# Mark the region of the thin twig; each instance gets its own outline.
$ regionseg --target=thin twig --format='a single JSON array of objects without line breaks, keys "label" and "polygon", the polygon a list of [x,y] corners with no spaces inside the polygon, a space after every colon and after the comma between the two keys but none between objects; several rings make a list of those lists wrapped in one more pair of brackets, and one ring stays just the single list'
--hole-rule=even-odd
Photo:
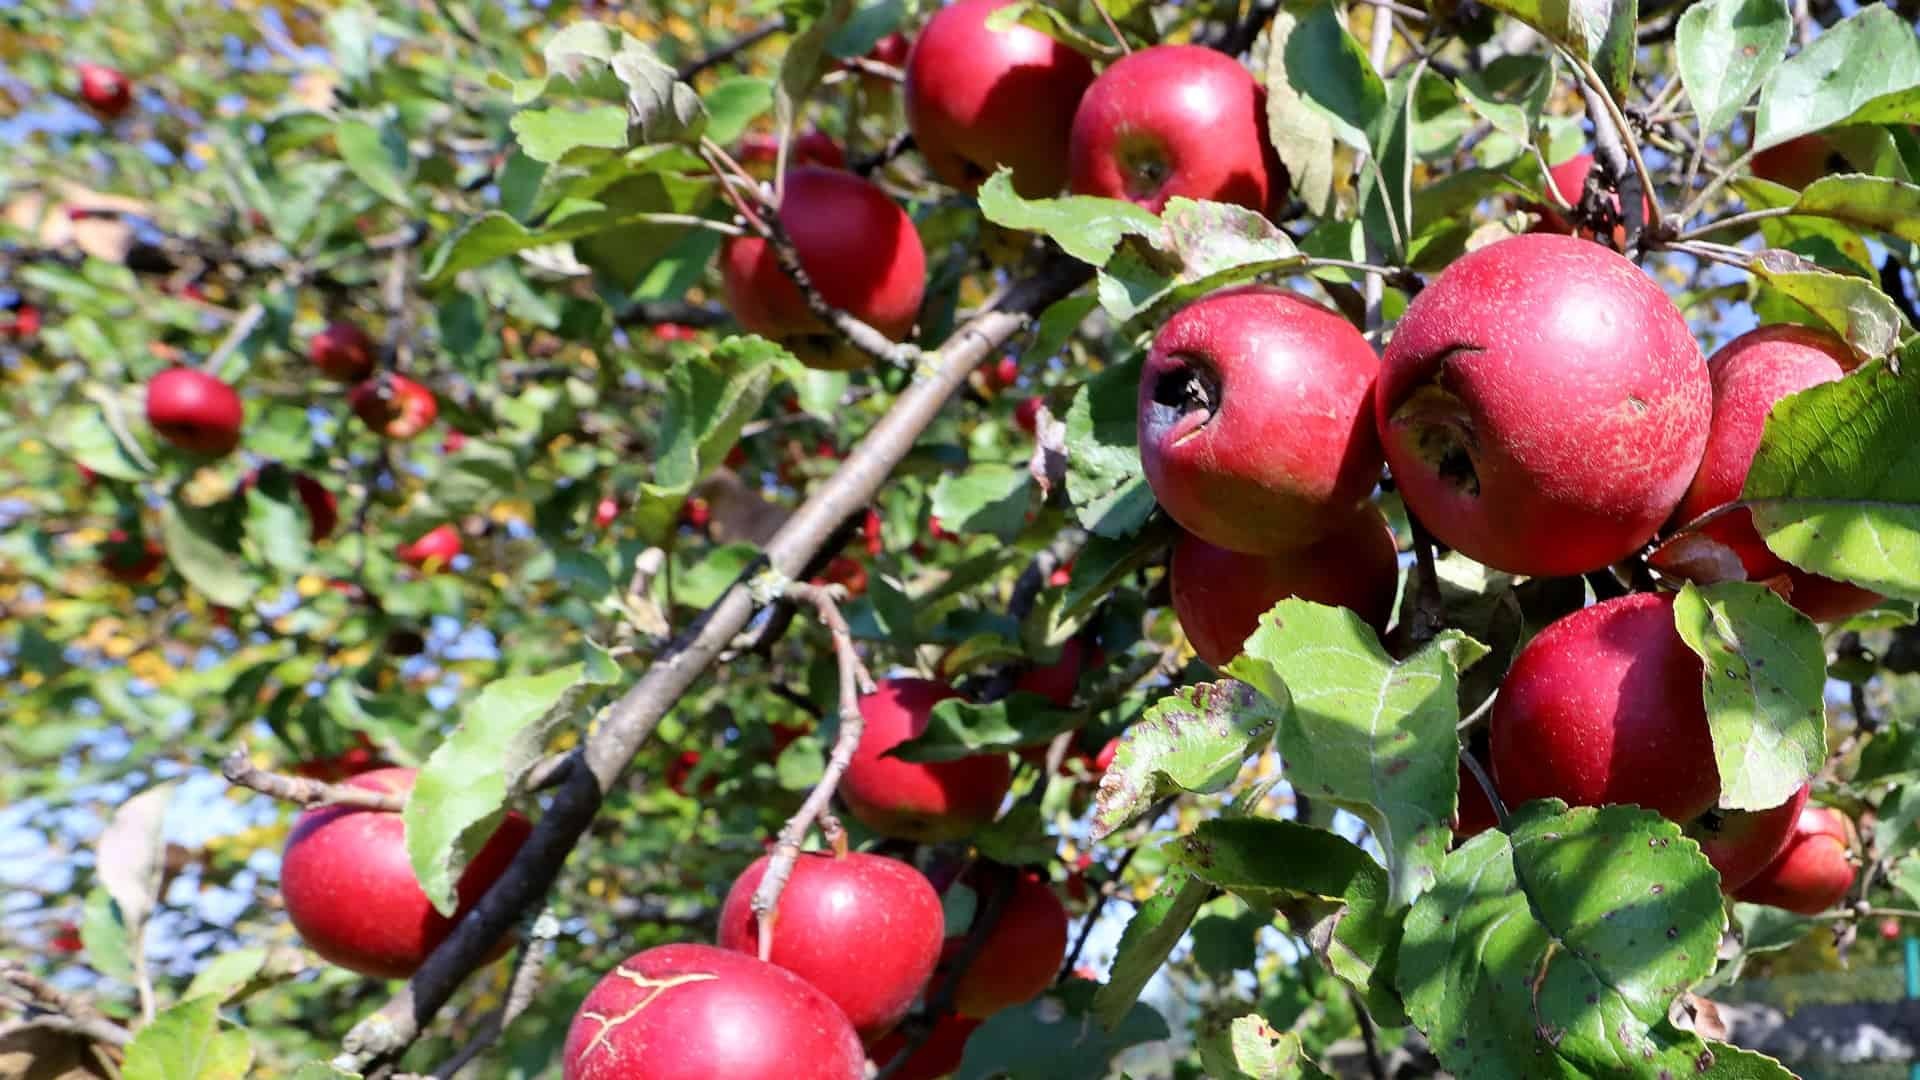
[{"label": "thin twig", "polygon": [[677,80],[684,82],[692,79],[707,68],[723,63],[781,30],[784,26],[784,19],[775,18],[760,25],[743,35],[718,47],[712,51],[680,66],[675,74]]},{"label": "thin twig", "polygon": [[60,990],[27,970],[23,964],[10,960],[0,960],[0,983],[15,987],[26,995],[30,1006],[50,1012],[55,1016],[33,1018],[35,1022],[50,1026],[57,1026],[100,1042],[122,1047],[131,1041],[131,1033],[82,998]]},{"label": "thin twig", "polygon": [[1107,28],[1114,38],[1123,55],[1131,55],[1132,47],[1101,0],[1090,0],[1092,5]]},{"label": "thin twig", "polygon": [[405,798],[391,793],[343,784],[332,784],[313,779],[287,776],[262,769],[253,764],[244,748],[234,748],[222,762],[222,773],[229,783],[308,808],[332,805],[350,806],[399,812],[405,805]]},{"label": "thin twig", "polygon": [[266,311],[264,303],[254,300],[230,324],[226,334],[214,351],[208,355],[202,365],[202,370],[215,374],[254,331],[265,317]]},{"label": "thin twig", "polygon": [[1358,993],[1349,987],[1347,992],[1355,1012],[1363,1043],[1365,1057],[1372,1080],[1387,1080],[1388,1073],[1379,1048],[1377,1031],[1373,1021]]},{"label": "thin twig", "polygon": [[1698,240],[1714,233],[1732,228],[1736,228],[1791,214],[1795,208],[1789,206],[1758,209],[1736,214],[1710,222],[1679,234],[1675,239],[1682,241]]},{"label": "thin twig", "polygon": [[1510,832],[1510,817],[1507,809],[1497,792],[1491,778],[1477,758],[1464,744],[1459,753],[1460,760],[1481,787],[1495,815],[1498,828],[1503,832]]}]

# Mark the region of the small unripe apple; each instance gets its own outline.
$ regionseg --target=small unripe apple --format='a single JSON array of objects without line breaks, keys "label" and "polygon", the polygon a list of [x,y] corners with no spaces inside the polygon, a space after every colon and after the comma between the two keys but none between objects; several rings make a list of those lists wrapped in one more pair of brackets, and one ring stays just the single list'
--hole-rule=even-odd
[{"label": "small unripe apple", "polygon": [[102,569],[115,580],[127,584],[140,584],[150,579],[165,562],[165,550],[159,543],[149,537],[136,539],[123,529],[111,530],[99,551]]},{"label": "small unripe apple", "polygon": [[[808,131],[794,136],[788,150],[788,170],[806,165],[832,169],[844,169],[846,165],[845,153],[839,143],[831,136],[819,131]],[[756,132],[743,135],[735,158],[749,173],[762,180],[771,179],[778,154],[779,140],[771,133]]]},{"label": "small unripe apple", "polygon": [[1072,191],[1078,194],[1129,200],[1157,214],[1172,196],[1231,203],[1264,213],[1275,199],[1285,200],[1288,178],[1268,135],[1265,93],[1244,66],[1222,52],[1197,45],[1159,45],[1131,53],[1109,66],[1089,87],[1076,110],[1069,147]]},{"label": "small unripe apple", "polygon": [[[281,868],[281,891],[289,917],[306,945],[331,963],[374,978],[410,977],[503,872],[531,831],[531,824],[517,812],[508,812],[465,869],[457,885],[458,907],[453,917],[441,916],[421,889],[407,854],[401,813],[338,805],[309,810],[298,819],[290,835]],[[363,773],[343,781],[349,786],[398,795],[410,792],[416,770],[392,767]]]},{"label": "small unripe apple", "polygon": [[654,947],[630,957],[596,984],[581,1004],[569,1028],[563,1049],[563,1078],[571,1080],[864,1080],[867,1061],[855,1030],[828,997],[791,972],[742,953],[707,945],[674,944]]},{"label": "small unripe apple", "polygon": [[345,321],[334,321],[309,341],[309,359],[327,378],[346,383],[357,383],[372,376],[376,365],[376,354],[374,342],[358,325]]},{"label": "small unripe apple", "polygon": [[413,438],[431,424],[437,416],[437,400],[430,390],[406,376],[388,372],[360,383],[349,392],[348,402],[355,415],[373,431],[388,438],[404,440]]},{"label": "small unripe apple", "polygon": [[206,457],[221,457],[238,447],[244,415],[241,399],[232,387],[215,376],[192,368],[176,367],[160,372],[149,381],[146,391],[146,414],[149,424],[163,440],[184,451]]},{"label": "small unripe apple", "polygon": [[1736,900],[1764,904],[1804,915],[1815,915],[1837,906],[1851,889],[1857,872],[1850,858],[1853,840],[1853,824],[1835,808],[1809,806],[1799,812],[1793,832],[1783,851],[1757,875],[1734,893]]},{"label": "small unripe apple", "polygon": [[1200,658],[1218,669],[1239,654],[1246,639],[1257,629],[1259,618],[1288,596],[1350,609],[1378,633],[1384,633],[1398,591],[1398,553],[1392,530],[1378,509],[1367,503],[1315,544],[1279,555],[1249,555],[1224,549],[1186,532],[1174,544],[1169,573],[1173,606],[1188,640]]},{"label": "small unripe apple", "polygon": [[1711,383],[1687,323],[1659,286],[1630,261],[1598,244],[1550,234],[1529,234],[1482,247],[1455,262],[1413,300],[1386,350],[1376,397],[1376,417],[1385,454],[1407,507],[1438,539],[1477,561],[1504,571],[1537,576],[1571,575],[1605,567],[1634,553],[1650,539],[1682,497],[1704,450],[1711,416]]},{"label": "small unripe apple", "polygon": [[1849,171],[1846,162],[1825,138],[1817,134],[1809,134],[1792,139],[1754,154],[1749,163],[1752,174],[1759,178],[1801,190],[1829,174]]},{"label": "small unripe apple", "polygon": [[[900,1067],[890,1075],[891,1080],[936,1080],[954,1073],[961,1063],[967,1041],[983,1021],[948,1013],[937,1020],[927,1038]],[[908,1045],[908,1037],[903,1033],[894,1033],[873,1044],[871,1058],[877,1066],[884,1068]]]},{"label": "small unripe apple", "polygon": [[1025,198],[1041,198],[1058,193],[1068,179],[1066,148],[1073,127],[1075,108],[1095,75],[1087,58],[1041,31],[1017,24],[999,32],[987,29],[986,18],[1012,0],[960,0],[938,10],[924,27],[907,60],[904,94],[907,121],[916,144],[935,175],[951,186],[970,194],[1002,165],[1012,169],[1012,186]]},{"label": "small unripe apple", "polygon": [[[906,1013],[934,970],[944,939],[944,916],[940,898],[923,874],[903,861],[853,852],[847,855],[801,854],[781,895],[776,910],[770,962],[798,975],[832,999],[864,1039],[874,1039],[888,1032]],[[759,955],[759,921],[752,909],[753,894],[764,878],[771,859],[762,855],[737,879],[727,894],[720,914],[718,945],[752,955]]]},{"label": "small unripe apple", "polygon": [[[986,873],[978,866],[968,883],[979,895],[983,913],[991,892],[998,887],[993,874],[1014,874],[1014,883],[1000,914],[957,985],[952,1006],[961,1015],[982,1020],[1005,1008],[1031,1001],[1051,985],[1064,959],[1068,945],[1068,916],[1062,903],[1047,880],[1034,872],[993,866]],[[954,963],[965,944],[965,936],[948,939],[943,963]]]},{"label": "small unripe apple", "polygon": [[81,99],[91,110],[104,119],[112,120],[124,114],[132,104],[131,84],[127,77],[117,69],[89,62],[76,63]]},{"label": "small unripe apple", "polygon": [[1311,300],[1273,287],[1255,286],[1216,292],[1183,308],[1156,334],[1139,385],[1139,445],[1145,475],[1159,503],[1182,527],[1216,545],[1244,553],[1273,554],[1309,545],[1349,519],[1378,481],[1382,459],[1370,411],[1378,360],[1371,346],[1345,319]]},{"label": "small unripe apple", "polygon": [[442,524],[421,535],[414,540],[395,549],[395,556],[401,561],[422,569],[430,573],[448,567],[462,552],[462,539],[458,530],[451,524]]},{"label": "small unripe apple", "polygon": [[959,696],[951,687],[928,679],[882,679],[875,692],[859,699],[865,729],[838,791],[856,820],[884,835],[930,843],[963,838],[993,820],[1011,781],[1011,765],[1005,753],[992,753],[933,763],[911,763],[884,754],[894,746],[925,732],[934,704]]},{"label": "small unripe apple", "polygon": [[[926,282],[925,254],[914,222],[884,191],[865,179],[843,171],[804,166],[788,171],[779,215],[800,262],[823,299],[896,341],[905,340],[917,318]],[[728,238],[719,259],[728,303],[743,328],[782,342],[810,367],[847,370],[869,365],[870,359],[841,340],[808,309],[798,289],[778,266],[773,250],[757,235]]]},{"label": "small unripe apple", "polygon": [[[1753,330],[1728,343],[1708,360],[1714,400],[1712,425],[1700,467],[1672,519],[1681,526],[1739,498],[1772,408],[1783,398],[1816,385],[1837,380],[1857,362],[1847,343],[1825,331],[1782,323]],[[1785,576],[1787,599],[1811,618],[1824,621],[1843,618],[1872,607],[1883,598],[1868,590],[1799,570],[1772,553],[1756,531],[1750,511],[1741,508],[1708,522],[1699,532],[1735,553],[1748,580],[1761,581]]]}]

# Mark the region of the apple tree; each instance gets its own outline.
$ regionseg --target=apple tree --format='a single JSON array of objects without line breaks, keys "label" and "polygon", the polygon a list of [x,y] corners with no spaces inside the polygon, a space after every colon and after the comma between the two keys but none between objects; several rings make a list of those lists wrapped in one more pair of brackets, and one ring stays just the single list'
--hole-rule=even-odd
[{"label": "apple tree", "polygon": [[0,461],[0,749],[0,1074],[39,1077],[1049,1078],[1373,1076],[1790,1078],[1714,1000],[1743,978],[1875,962],[1920,914],[1920,310],[1920,40],[1911,3],[1454,0],[572,2],[71,5],[32,0],[0,9]]}]

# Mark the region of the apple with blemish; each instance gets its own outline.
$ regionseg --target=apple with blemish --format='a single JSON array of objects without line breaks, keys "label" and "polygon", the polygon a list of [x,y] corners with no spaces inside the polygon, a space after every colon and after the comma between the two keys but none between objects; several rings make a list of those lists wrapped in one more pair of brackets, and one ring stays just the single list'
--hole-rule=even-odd
[{"label": "apple with blemish", "polygon": [[408,377],[391,372],[378,375],[357,385],[349,392],[348,403],[355,415],[371,430],[390,439],[406,440],[415,437],[433,422],[438,412],[437,400],[429,389]]},{"label": "apple with blemish", "polygon": [[[1593,154],[1584,152],[1549,168],[1548,184],[1569,207],[1577,206],[1582,199],[1588,177],[1595,165]],[[1574,225],[1555,202],[1547,200],[1532,208],[1540,214],[1541,220],[1535,231],[1573,235],[1590,240],[1594,238],[1592,230]],[[1624,224],[1614,226],[1611,234],[1614,248],[1624,249],[1626,232]],[[1607,199],[1616,218],[1623,216],[1619,196],[1616,192],[1608,194]],[[1642,221],[1646,220],[1651,212],[1651,205],[1643,193]]]},{"label": "apple with blemish", "polygon": [[212,375],[194,368],[176,367],[159,372],[146,386],[145,413],[150,426],[161,439],[186,452],[208,458],[221,457],[233,451],[239,444],[244,415],[241,399],[232,386]]},{"label": "apple with blemish", "polygon": [[981,754],[944,762],[912,763],[886,754],[896,745],[925,732],[935,704],[961,696],[944,683],[921,679],[895,678],[880,681],[874,693],[862,696],[858,704],[865,728],[838,792],[855,819],[881,835],[932,843],[962,839],[993,820],[1011,782],[1011,765],[1006,753]]}]

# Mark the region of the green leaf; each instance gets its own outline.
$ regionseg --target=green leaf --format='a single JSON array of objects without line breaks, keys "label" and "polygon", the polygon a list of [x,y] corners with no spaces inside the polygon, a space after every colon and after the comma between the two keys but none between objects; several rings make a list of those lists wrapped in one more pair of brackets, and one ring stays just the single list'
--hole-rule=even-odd
[{"label": "green leaf", "polygon": [[782,144],[790,143],[796,123],[824,70],[828,59],[828,43],[851,16],[852,0],[824,0],[820,13],[811,23],[789,40],[773,88],[772,101],[775,120],[775,134]]},{"label": "green leaf", "polygon": [[143,480],[155,467],[128,428],[118,401],[102,393],[92,407],[77,405],[59,407],[54,411],[46,430],[50,441],[78,463],[109,479],[136,482]]},{"label": "green leaf", "polygon": [[1095,37],[1072,22],[1066,14],[1050,5],[1032,0],[1017,0],[995,10],[984,22],[986,29],[992,32],[1004,32],[1018,24],[1038,31],[1086,56],[1099,60],[1115,57],[1120,53],[1119,45]]},{"label": "green leaf", "polygon": [[1182,791],[1208,793],[1223,790],[1238,774],[1244,761],[1268,743],[1281,712],[1246,683],[1227,680],[1182,688],[1161,699],[1123,733],[1113,762],[1100,782],[1091,836],[1098,841],[1134,820],[1162,797]]},{"label": "green leaf", "polygon": [[408,190],[411,162],[405,132],[392,122],[383,123],[379,128],[358,119],[345,119],[334,130],[335,143],[346,166],[360,181],[382,198],[404,208],[412,208],[412,200]]},{"label": "green leaf", "polygon": [[1813,312],[1865,359],[1888,356],[1898,348],[1903,332],[1910,332],[1903,315],[1891,299],[1870,281],[1822,268],[1809,259],[1789,251],[1771,249],[1755,254],[1750,265],[1755,276]]},{"label": "green leaf", "polygon": [[730,145],[741,136],[752,122],[772,107],[772,84],[768,79],[737,75],[715,84],[703,98],[710,117],[706,135],[721,145]]},{"label": "green leaf", "polygon": [[1920,244],[1920,186],[1883,177],[1859,174],[1826,176],[1809,185],[1794,204],[1794,213],[1832,218],[1860,228],[1870,229]]},{"label": "green leaf", "polygon": [[1009,229],[1044,233],[1071,257],[1097,267],[1104,266],[1113,255],[1120,241],[1127,235],[1150,235],[1159,229],[1159,219],[1144,209],[1126,201],[1088,196],[1027,200],[1016,193],[1011,182],[1011,171],[1003,167],[980,187],[977,197],[980,209],[985,218]]},{"label": "green leaf", "polygon": [[1229,979],[1235,972],[1253,969],[1256,961],[1255,937],[1260,929],[1271,921],[1250,913],[1237,916],[1209,915],[1197,920],[1191,928],[1192,956],[1202,972],[1215,979]]},{"label": "green leaf", "polygon": [[625,105],[607,104],[583,109],[567,107],[521,110],[508,123],[526,157],[545,164],[558,163],[574,150],[585,148],[618,151],[626,148],[628,141],[628,113]]},{"label": "green leaf", "polygon": [[1281,53],[1287,85],[1329,122],[1333,136],[1355,152],[1372,152],[1371,134],[1389,104],[1385,84],[1368,59],[1365,49],[1348,32],[1339,12],[1329,0],[1318,0],[1289,9],[1297,16]]},{"label": "green leaf", "polygon": [[1532,141],[1543,111],[1552,92],[1557,65],[1557,54],[1550,53],[1543,57],[1521,55],[1502,57],[1483,72],[1463,71],[1455,84],[1462,98],[1472,110],[1487,120],[1495,129],[1523,146]]},{"label": "green leaf", "polygon": [[880,0],[863,6],[832,34],[826,46],[829,54],[842,60],[866,56],[882,38],[898,29],[909,13],[907,4],[902,0]]},{"label": "green leaf", "polygon": [[1251,1014],[1236,1018],[1225,1026],[1203,1020],[1198,1034],[1197,1047],[1206,1076],[1219,1080],[1329,1080],[1328,1076],[1306,1056],[1297,1033],[1278,1031],[1261,1016]]},{"label": "green leaf", "polygon": [[963,473],[946,473],[939,478],[932,491],[932,512],[947,526],[962,534],[985,532],[994,534],[1004,541],[1011,541],[1022,531],[1034,502],[1033,481],[1028,469],[1003,464],[989,463],[974,466]]},{"label": "green leaf", "polygon": [[1080,524],[1096,535],[1118,540],[1137,532],[1157,505],[1141,469],[1138,447],[1137,391],[1142,357],[1135,356],[1104,369],[1083,384],[1070,404],[1065,417],[1068,458],[1066,488]]},{"label": "green leaf", "polygon": [[1007,1008],[987,1020],[968,1040],[954,1080],[1102,1080],[1111,1074],[1113,1058],[1131,1046],[1170,1038],[1167,1022],[1151,1007],[1134,1001],[1102,1028],[1087,1022],[1105,988],[1076,977],[1048,992],[1033,1004]]},{"label": "green leaf", "polygon": [[445,459],[430,489],[432,500],[448,517],[459,517],[487,508],[500,501],[513,498],[521,491],[525,470],[517,454],[507,446],[470,437],[457,452]]},{"label": "green leaf", "polygon": [[1283,708],[1278,744],[1291,782],[1301,794],[1325,800],[1368,821],[1387,856],[1395,905],[1409,904],[1432,883],[1451,836],[1448,823],[1455,809],[1459,670],[1484,656],[1486,648],[1458,631],[1447,631],[1403,662],[1396,663],[1380,645],[1373,631],[1351,611],[1287,598],[1262,617],[1243,654],[1228,664],[1227,673],[1250,683]]},{"label": "green leaf", "polygon": [[1675,622],[1680,635],[1703,662],[1705,703],[1721,785],[1720,808],[1731,810],[1763,810],[1782,805],[1819,770],[1826,757],[1824,689],[1826,680],[1825,653],[1820,632],[1813,623],[1763,585],[1736,580],[1703,587],[1686,583],[1675,601]]},{"label": "green leaf", "polygon": [[1492,0],[1488,6],[1525,22],[1553,41],[1566,47],[1579,58],[1592,62],[1616,95],[1624,97],[1632,70],[1634,40],[1638,6],[1635,0]]},{"label": "green leaf", "polygon": [[312,560],[311,525],[304,508],[295,495],[290,474],[283,470],[263,470],[245,495],[245,532],[248,541],[268,565],[285,574],[296,573],[308,567]]},{"label": "green leaf", "polygon": [[1800,915],[1767,905],[1737,903],[1733,905],[1733,919],[1741,930],[1741,944],[1744,951],[1749,954],[1784,949],[1804,939],[1807,933],[1817,925],[1816,921]]},{"label": "green leaf", "polygon": [[1042,358],[1053,356],[1064,349],[1069,339],[1099,302],[1096,296],[1077,294],[1055,302],[1041,314],[1026,352],[1029,356]]},{"label": "green leaf", "polygon": [[1029,800],[1021,800],[1005,815],[973,835],[973,841],[982,856],[998,863],[1015,866],[1040,866],[1053,861],[1057,854],[1058,842],[1049,834],[1039,804]]},{"label": "green leaf", "polygon": [[1920,41],[1907,21],[1883,4],[1875,4],[1827,29],[1774,71],[1761,89],[1752,147],[1761,151],[1804,134],[1844,124],[1920,122]]},{"label": "green leaf", "polygon": [[105,976],[130,984],[134,978],[133,951],[136,947],[125,921],[106,889],[97,887],[89,891],[83,908],[80,933],[83,948],[88,965]]},{"label": "green leaf", "polygon": [[96,875],[115,903],[137,950],[140,946],[144,926],[160,898],[166,847],[161,826],[175,789],[169,782],[143,791],[117,806],[95,844]]},{"label": "green leaf", "polygon": [[1862,750],[1858,767],[1853,778],[1855,784],[1874,786],[1896,783],[1909,783],[1920,779],[1920,729],[1896,719],[1873,734]]},{"label": "green leaf", "polygon": [[985,752],[999,752],[1048,743],[1061,732],[1073,730],[1085,720],[1078,712],[1052,709],[1044,697],[1020,690],[996,702],[980,704],[956,698],[935,704],[924,732],[891,748],[883,755],[911,762],[951,761]]},{"label": "green leaf", "polygon": [[185,1000],[206,997],[223,1004],[260,973],[268,959],[265,948],[253,947],[218,953],[197,972],[181,998]]},{"label": "green leaf", "polygon": [[1714,134],[1729,126],[1747,101],[1785,57],[1792,30],[1791,15],[1786,0],[1705,0],[1686,9],[1675,28],[1676,62],[1688,98],[1693,104],[1703,134]]},{"label": "green leaf", "polygon": [[1174,869],[1163,876],[1155,895],[1139,905],[1122,933],[1108,979],[1093,998],[1093,1011],[1103,1026],[1110,1029],[1122,1023],[1134,1009],[1140,993],[1166,961],[1214,890],[1208,883]]},{"label": "green leaf", "polygon": [[1150,564],[1164,551],[1174,536],[1173,525],[1164,519],[1156,519],[1147,526],[1128,536],[1116,539],[1093,534],[1072,563],[1069,580],[1055,614],[1056,619],[1068,619],[1092,608],[1094,604],[1114,591],[1129,575]]},{"label": "green leaf", "polygon": [[434,750],[420,770],[403,812],[409,859],[425,893],[443,915],[456,910],[455,887],[466,863],[498,826],[515,783],[539,760],[549,735],[562,722],[582,719],[571,714],[583,693],[597,684],[586,664],[574,663],[543,674],[506,676],[489,683],[463,708],[459,725]]},{"label": "green leaf", "polygon": [[153,1021],[140,1029],[127,1047],[122,1073],[125,1080],[243,1080],[253,1062],[253,1053],[245,1030],[222,1029],[218,1013],[219,1000],[211,996],[189,999],[160,1012]]},{"label": "green leaf", "polygon": [[1484,832],[1448,856],[1436,886],[1416,903],[1406,921],[1398,977],[1409,1011],[1446,1069],[1460,1075],[1493,1078],[1653,1075],[1662,1068],[1693,1077],[1701,1040],[1665,1025],[1670,1001],[1711,972],[1725,920],[1717,877],[1696,844],[1664,817],[1637,807],[1574,808],[1549,800],[1529,803],[1514,814],[1511,834]]},{"label": "green leaf", "polygon": [[1789,396],[1774,406],[1741,495],[1770,550],[1797,567],[1907,599],[1920,599],[1920,444],[1913,437],[1920,428],[1920,379],[1894,375],[1883,362],[1874,362],[1842,379]]},{"label": "green leaf", "polygon": [[1168,200],[1157,230],[1143,237],[1127,237],[1100,275],[1096,290],[1100,305],[1118,322],[1128,322],[1152,312],[1162,311],[1214,290],[1305,264],[1290,237],[1260,212],[1233,205],[1175,197]]},{"label": "green leaf", "polygon": [[1289,80],[1286,56],[1301,16],[1283,5],[1273,18],[1269,31],[1269,45],[1265,63],[1267,96],[1266,119],[1269,135],[1287,171],[1294,192],[1316,216],[1326,215],[1333,200],[1340,156],[1331,118],[1318,108],[1309,107]]}]

